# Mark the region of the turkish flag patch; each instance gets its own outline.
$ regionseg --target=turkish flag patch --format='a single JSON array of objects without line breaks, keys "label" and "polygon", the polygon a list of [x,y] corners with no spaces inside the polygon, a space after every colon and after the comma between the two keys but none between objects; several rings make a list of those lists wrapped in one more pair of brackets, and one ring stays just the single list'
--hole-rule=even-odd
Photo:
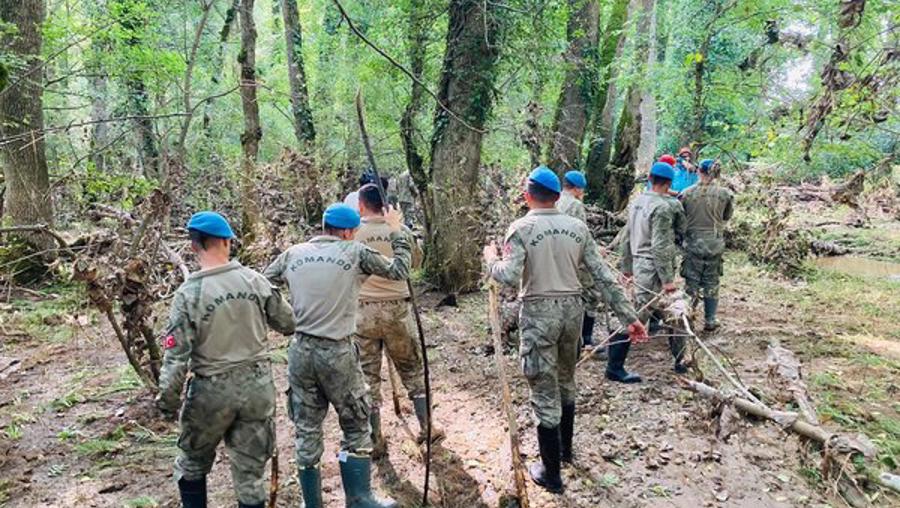
[{"label": "turkish flag patch", "polygon": [[174,335],[170,334],[171,335],[166,336],[163,341],[163,345],[164,349],[171,349],[175,347],[176,345],[176,341]]},{"label": "turkish flag patch", "polygon": [[512,248],[511,243],[507,242],[504,245],[503,250],[503,254],[504,256],[508,256],[512,253]]}]

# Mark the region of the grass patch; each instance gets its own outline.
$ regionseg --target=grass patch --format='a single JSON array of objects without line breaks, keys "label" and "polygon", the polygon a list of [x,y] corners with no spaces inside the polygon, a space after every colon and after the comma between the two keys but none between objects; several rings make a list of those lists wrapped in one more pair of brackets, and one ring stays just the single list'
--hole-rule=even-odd
[{"label": "grass patch", "polygon": [[5,506],[7,501],[10,499],[9,491],[11,487],[11,480],[2,479],[0,482],[0,506]]},{"label": "grass patch", "polygon": [[[17,311],[14,315],[14,322],[30,335],[54,343],[64,343],[74,338],[78,328],[65,323],[63,316],[67,316],[92,312],[86,305],[86,299],[80,286],[73,284],[67,285],[57,285],[46,288],[42,292],[48,295],[48,299],[35,301],[29,300],[17,300],[12,303]],[[50,298],[51,293],[56,297]]]},{"label": "grass patch", "polygon": [[3,433],[6,438],[11,441],[15,441],[20,440],[23,436],[23,432],[22,427],[18,425],[13,423],[8,425],[4,428]]},{"label": "grass patch", "polygon": [[104,398],[117,393],[133,391],[142,387],[142,383],[136,372],[128,365],[119,367],[118,376],[115,382],[91,394],[91,398],[95,399],[100,398]]},{"label": "grass patch", "polygon": [[73,407],[78,404],[85,402],[88,399],[77,389],[73,389],[66,393],[66,394],[51,401],[49,405],[50,409],[57,412],[63,412]]},{"label": "grass patch", "polygon": [[111,454],[117,452],[125,446],[126,444],[118,440],[104,439],[91,439],[84,442],[74,445],[74,451],[80,455],[91,457]]},{"label": "grass patch", "polygon": [[142,496],[137,498],[129,500],[125,502],[124,507],[129,508],[154,508],[160,506],[159,502],[152,497],[148,496]]}]

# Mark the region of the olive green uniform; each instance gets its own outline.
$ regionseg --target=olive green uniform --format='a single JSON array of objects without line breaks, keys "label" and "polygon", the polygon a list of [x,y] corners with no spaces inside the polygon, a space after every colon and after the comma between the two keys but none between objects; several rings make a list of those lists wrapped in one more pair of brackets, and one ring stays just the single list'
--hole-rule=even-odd
[{"label": "olive green uniform", "polygon": [[[591,317],[596,317],[598,307],[601,301],[601,295],[599,290],[595,287],[593,279],[588,271],[585,267],[581,267],[579,271],[579,278],[583,287],[583,295],[585,314]],[[578,219],[587,224],[586,208],[583,202],[565,189],[560,195],[560,199],[557,202],[557,209],[562,213]]]},{"label": "olive green uniform", "polygon": [[256,505],[265,501],[264,467],[274,448],[274,410],[275,392],[267,347],[267,324],[281,333],[290,334],[295,329],[291,309],[269,282],[258,273],[233,261],[225,265],[192,273],[175,293],[164,343],[165,351],[160,377],[160,390],[157,403],[162,410],[173,413],[178,407],[187,370],[193,371],[180,417],[181,432],[178,441],[179,453],[175,465],[175,480],[199,480],[208,474],[214,461],[218,443],[224,439],[229,456],[234,487],[239,501],[249,505]]},{"label": "olive green uniform", "polygon": [[606,302],[626,324],[636,320],[635,312],[600,255],[599,250],[584,222],[561,213],[555,209],[533,210],[510,226],[506,238],[502,260],[496,260],[489,265],[491,277],[504,284],[520,286],[520,297],[523,301],[520,317],[521,338],[520,353],[523,372],[531,388],[531,402],[536,418],[543,427],[552,428],[559,426],[562,406],[574,404],[576,392],[574,375],[583,314],[581,297],[583,289],[578,274],[579,266],[585,266],[598,286]]},{"label": "olive green uniform", "polygon": [[372,448],[369,421],[370,402],[356,344],[351,340],[355,332],[360,285],[371,274],[394,280],[402,280],[408,277],[410,261],[410,247],[407,235],[394,231],[389,237],[394,256],[392,261],[375,250],[353,241],[345,241],[333,236],[318,236],[308,242],[296,245],[281,254],[263,273],[273,282],[288,284],[296,327],[288,352],[289,398],[289,413],[295,425],[296,460],[300,468],[315,467],[319,462],[324,449],[322,424],[330,404],[335,408],[343,433],[341,453],[367,454]]},{"label": "olive green uniform", "polygon": [[681,274],[685,279],[687,293],[694,298],[718,298],[719,280],[723,270],[723,254],[725,249],[724,232],[725,224],[733,215],[733,194],[727,189],[715,183],[705,183],[701,182],[684,191],[682,198],[687,224],[683,245],[684,251],[684,258],[681,269]]},{"label": "olive green uniform", "polygon": [[[374,408],[380,407],[382,401],[381,382],[382,351],[386,352],[393,362],[410,398],[414,399],[425,394],[421,348],[417,339],[417,334],[407,281],[401,280],[390,280],[373,274],[362,284],[359,295],[360,303],[357,315],[357,339],[360,349],[360,361],[369,386],[369,392]],[[390,229],[383,217],[363,218],[361,227],[356,233],[355,240],[376,250],[387,257],[394,257],[390,239]],[[413,250],[413,265],[417,266],[422,254],[416,245]],[[411,231],[404,229],[407,241],[414,245]]]}]

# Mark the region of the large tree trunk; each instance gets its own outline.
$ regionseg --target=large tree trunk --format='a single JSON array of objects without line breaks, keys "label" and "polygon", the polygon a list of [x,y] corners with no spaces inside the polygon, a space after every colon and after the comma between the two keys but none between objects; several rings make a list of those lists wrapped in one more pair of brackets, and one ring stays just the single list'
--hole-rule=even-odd
[{"label": "large tree trunk", "polygon": [[[417,191],[420,207],[421,205],[427,230],[431,221],[431,203],[425,198],[428,194],[428,177],[418,145],[418,140],[421,135],[415,120],[422,110],[424,105],[422,87],[413,81],[411,88],[411,95],[400,122],[402,143],[408,171]],[[426,0],[411,0],[410,4],[409,21],[407,40],[409,47],[409,63],[412,74],[421,81],[423,76],[428,38]]]},{"label": "large tree trunk", "polygon": [[[53,221],[52,206],[44,141],[42,99],[43,88],[41,66],[42,29],[46,14],[43,0],[0,0],[0,20],[14,27],[16,31],[4,30],[0,46],[5,54],[16,59],[21,64],[11,69],[6,87],[0,90],[0,131],[3,141],[1,150],[6,188],[4,198],[4,220],[14,225],[35,224],[51,225]],[[44,234],[24,238],[37,248],[46,248],[53,244],[54,239]]]},{"label": "large tree trunk", "polygon": [[[231,31],[237,16],[240,0],[231,0],[231,4],[225,14],[222,28],[219,33],[219,43],[215,57],[212,74],[211,81],[213,85],[212,90],[216,92],[222,77],[222,72],[224,68],[224,55],[227,42]],[[202,123],[204,131],[208,137],[211,133],[210,128],[213,103],[214,101],[211,99],[206,101],[204,108],[204,113]]]},{"label": "large tree trunk", "polygon": [[288,68],[288,75],[291,94],[290,95],[293,127],[299,145],[302,152],[308,154],[312,150],[315,139],[315,132],[310,104],[302,52],[302,36],[297,5],[297,0],[282,0],[282,10],[286,48],[286,57]]},{"label": "large tree trunk", "polygon": [[559,173],[579,167],[583,140],[590,116],[590,108],[596,87],[596,72],[599,14],[599,2],[595,0],[569,0],[569,18],[567,26],[567,36],[569,44],[564,56],[566,71],[557,106],[548,153],[549,167]]},{"label": "large tree trunk", "polygon": [[624,27],[628,14],[629,0],[615,0],[607,23],[598,66],[600,75],[597,85],[597,93],[593,105],[594,112],[593,133],[589,146],[585,169],[588,178],[587,199],[593,202],[603,199],[605,195],[605,189],[601,183],[601,175],[608,162],[612,144],[615,106],[617,98],[616,68],[614,62],[621,58],[626,39]]},{"label": "large tree trunk", "polygon": [[[628,88],[623,112],[619,120],[613,145],[614,153],[611,160],[599,173],[597,179],[603,194],[598,201],[605,209],[612,211],[621,211],[627,204],[629,195],[634,185],[638,147],[641,141],[642,116],[641,111],[643,80],[639,79]],[[640,0],[639,4],[640,10],[636,28],[639,35],[635,47],[635,55],[644,55],[648,50],[650,39],[646,36],[649,30],[655,0]],[[644,62],[639,60],[634,63],[633,75],[644,76]]]},{"label": "large tree trunk", "polygon": [[241,199],[242,209],[242,240],[245,246],[251,245],[255,238],[255,233],[259,217],[259,211],[255,193],[255,167],[262,135],[257,94],[256,71],[255,67],[256,59],[255,55],[257,32],[253,16],[254,0],[242,0],[239,11],[241,30],[241,47],[238,57],[240,68],[240,91],[245,129],[241,136],[242,153]]},{"label": "large tree trunk", "polygon": [[431,163],[433,218],[429,232],[430,248],[427,267],[443,289],[453,292],[474,289],[478,285],[481,269],[479,256],[480,238],[481,211],[478,200],[480,158],[484,126],[492,105],[492,89],[499,50],[497,42],[501,28],[500,17],[505,13],[496,3],[479,0],[451,0],[449,8],[449,25],[439,93],[440,102],[456,114],[451,114],[440,106],[436,110],[431,149]]},{"label": "large tree trunk", "polygon": [[[645,79],[641,88],[642,92],[641,111],[641,127],[640,142],[637,152],[636,170],[639,172],[648,170],[655,157],[657,146],[657,128],[656,105],[654,91],[649,84],[649,79]],[[657,34],[657,17],[655,0],[650,0],[649,10],[646,14],[649,18],[648,22],[647,39],[647,50],[645,64],[644,76],[650,76],[657,62],[658,39]]]}]

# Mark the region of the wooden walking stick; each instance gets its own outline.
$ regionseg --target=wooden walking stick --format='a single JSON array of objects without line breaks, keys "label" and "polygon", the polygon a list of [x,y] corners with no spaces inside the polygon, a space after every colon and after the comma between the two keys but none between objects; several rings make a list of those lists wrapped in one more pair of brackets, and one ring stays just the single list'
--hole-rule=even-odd
[{"label": "wooden walking stick", "polygon": [[[422,506],[427,508],[430,479],[430,474],[432,450],[432,401],[429,366],[427,352],[427,347],[421,318],[414,289],[411,281],[408,277],[406,281],[409,295],[409,299],[415,320],[420,346],[422,351],[423,371],[426,402],[426,425],[425,434],[426,438],[425,471]],[[388,197],[381,180],[365,124],[364,107],[361,89],[356,94],[356,105],[358,121],[361,136],[380,196],[384,205],[388,206]],[[395,404],[399,417],[399,402],[397,398],[396,390],[394,390]]]},{"label": "wooden walking stick", "polygon": [[524,465],[521,460],[517,422],[512,406],[511,394],[503,362],[500,313],[499,308],[499,289],[495,281],[489,281],[489,315],[494,347],[494,357],[502,389],[502,406],[507,418],[509,430],[511,459],[517,496],[520,508],[529,508],[529,504],[524,473]]},{"label": "wooden walking stick", "polygon": [[398,418],[402,418],[401,406],[398,393],[398,385],[397,378],[398,376],[395,365],[390,357],[386,355],[389,379],[392,393],[393,405],[395,414]]},{"label": "wooden walking stick", "polygon": [[273,425],[273,453],[271,461],[270,489],[268,506],[274,508],[276,505],[278,495],[279,483],[279,458],[277,442],[277,422],[275,422],[275,413],[273,408]]}]

